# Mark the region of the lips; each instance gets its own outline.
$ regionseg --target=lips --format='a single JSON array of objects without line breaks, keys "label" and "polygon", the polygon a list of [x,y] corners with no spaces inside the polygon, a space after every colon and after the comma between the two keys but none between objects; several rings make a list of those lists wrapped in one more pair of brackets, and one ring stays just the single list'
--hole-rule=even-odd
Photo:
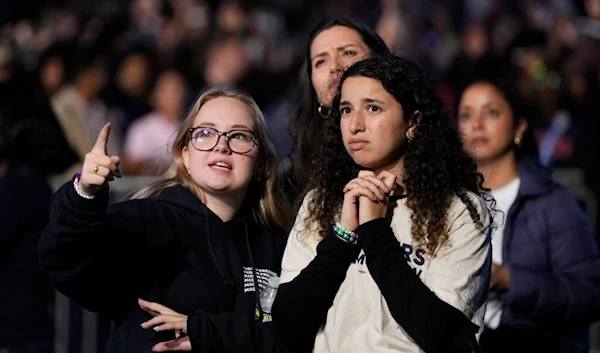
[{"label": "lips", "polygon": [[350,148],[352,151],[356,151],[364,148],[368,141],[360,139],[350,139],[348,144]]},{"label": "lips", "polygon": [[216,161],[209,163],[209,167],[217,169],[226,171],[230,171],[232,169],[232,165],[231,164],[224,161]]},{"label": "lips", "polygon": [[328,81],[328,88],[331,89],[337,89],[339,85],[341,78],[340,76],[334,76],[336,77],[331,77]]},{"label": "lips", "polygon": [[474,145],[480,145],[484,144],[488,142],[488,138],[482,137],[475,137],[471,139],[471,144]]}]

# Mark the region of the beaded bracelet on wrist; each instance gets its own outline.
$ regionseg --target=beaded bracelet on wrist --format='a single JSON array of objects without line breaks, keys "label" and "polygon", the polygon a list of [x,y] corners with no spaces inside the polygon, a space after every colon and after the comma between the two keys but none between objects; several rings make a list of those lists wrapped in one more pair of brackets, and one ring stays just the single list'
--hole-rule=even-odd
[{"label": "beaded bracelet on wrist", "polygon": [[353,245],[357,245],[358,243],[358,236],[357,234],[353,232],[348,230],[340,225],[340,223],[336,223],[333,227],[333,230],[337,237],[348,243],[352,244]]}]

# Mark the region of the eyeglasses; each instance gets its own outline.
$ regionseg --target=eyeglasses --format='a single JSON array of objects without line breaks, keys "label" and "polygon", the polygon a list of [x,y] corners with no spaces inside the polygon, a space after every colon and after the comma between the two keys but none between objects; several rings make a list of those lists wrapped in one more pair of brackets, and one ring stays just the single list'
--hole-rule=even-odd
[{"label": "eyeglasses", "polygon": [[196,127],[187,129],[191,134],[191,142],[194,148],[201,151],[211,151],[218,143],[221,136],[225,136],[227,145],[231,150],[233,152],[241,154],[249,152],[254,148],[258,134],[255,132],[247,130],[233,130],[226,132],[222,132],[210,127]]}]

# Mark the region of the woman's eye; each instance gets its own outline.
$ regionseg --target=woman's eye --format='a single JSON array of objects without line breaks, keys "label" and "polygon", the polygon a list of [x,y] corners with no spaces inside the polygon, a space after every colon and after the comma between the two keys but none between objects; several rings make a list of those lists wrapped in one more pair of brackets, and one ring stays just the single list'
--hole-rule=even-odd
[{"label": "woman's eye", "polygon": [[499,110],[495,109],[491,109],[488,111],[488,115],[492,116],[493,117],[497,117],[502,113]]},{"label": "woman's eye", "polygon": [[243,140],[243,141],[251,139],[251,137],[243,133],[235,133],[231,135],[231,139]]},{"label": "woman's eye", "polygon": [[203,129],[199,131],[198,137],[202,138],[203,137],[210,137],[214,136],[214,131],[213,133],[212,129]]}]

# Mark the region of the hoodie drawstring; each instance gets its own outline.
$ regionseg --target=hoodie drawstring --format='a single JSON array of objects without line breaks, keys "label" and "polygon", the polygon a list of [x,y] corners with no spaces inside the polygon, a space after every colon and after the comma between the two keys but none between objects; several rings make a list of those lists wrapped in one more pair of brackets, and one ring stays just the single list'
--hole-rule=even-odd
[{"label": "hoodie drawstring", "polygon": [[208,212],[204,208],[205,217],[207,222],[206,225],[206,231],[208,235],[208,239],[209,251],[214,263],[218,270],[223,280],[224,287],[230,287],[234,285],[233,281],[231,279],[223,270],[216,258],[213,247],[212,240],[212,234],[210,224],[210,218]]},{"label": "hoodie drawstring", "polygon": [[256,304],[258,308],[259,312],[259,319],[262,323],[263,317],[263,310],[260,301],[258,281],[257,276],[255,263],[254,262],[249,239],[248,229],[248,225],[249,224],[245,223],[245,235],[246,245],[249,256],[252,269],[254,285],[255,289],[255,296]]},{"label": "hoodie drawstring", "polygon": [[[254,284],[255,290],[255,298],[257,307],[259,311],[259,318],[261,322],[263,318],[263,310],[260,302],[258,280],[257,274],[249,239],[248,225],[246,222],[244,226],[245,232],[245,238],[246,246],[248,253],[252,270]],[[209,251],[214,263],[218,270],[223,280],[223,284],[227,287],[230,287],[234,285],[234,283],[231,279],[223,270],[217,259],[213,248],[211,227],[210,224],[210,220],[208,212],[205,208],[204,211],[207,221],[206,226],[206,231],[208,235],[208,239]]]}]

